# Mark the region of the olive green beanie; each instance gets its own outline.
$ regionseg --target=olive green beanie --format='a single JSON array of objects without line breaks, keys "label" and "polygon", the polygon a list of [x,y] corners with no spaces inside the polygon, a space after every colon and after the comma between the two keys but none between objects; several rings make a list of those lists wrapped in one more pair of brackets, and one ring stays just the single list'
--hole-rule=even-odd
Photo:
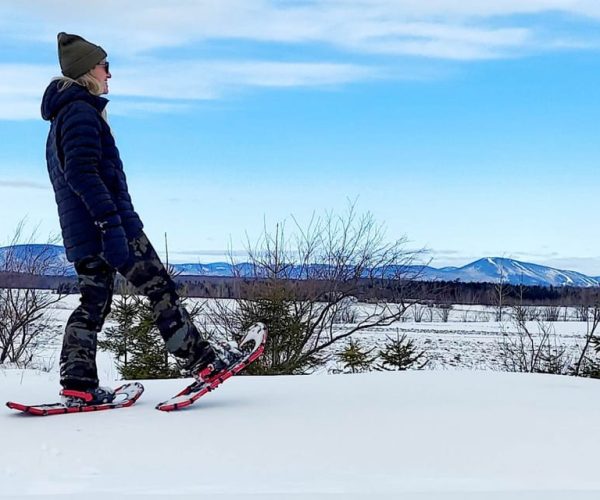
[{"label": "olive green beanie", "polygon": [[79,36],[62,32],[57,35],[58,43],[58,52],[61,69],[64,76],[76,79],[83,75],[96,66],[101,61],[107,57],[107,53],[102,48],[87,41]]}]

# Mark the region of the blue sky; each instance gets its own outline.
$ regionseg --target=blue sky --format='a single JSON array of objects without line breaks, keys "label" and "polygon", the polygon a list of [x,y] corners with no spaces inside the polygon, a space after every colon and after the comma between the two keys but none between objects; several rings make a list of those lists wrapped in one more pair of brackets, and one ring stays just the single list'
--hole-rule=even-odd
[{"label": "blue sky", "polygon": [[246,234],[255,239],[264,226],[295,216],[302,222],[326,210],[343,211],[351,199],[385,225],[389,240],[406,236],[414,248],[428,247],[433,266],[462,265],[482,256],[504,256],[600,275],[600,239],[595,217],[599,210],[600,110],[600,2],[581,0],[414,1],[350,0],[298,1],[239,0],[102,2],[102,10],[83,2],[20,0],[0,4],[0,195],[3,207],[0,234],[5,243],[22,217],[38,227],[39,240],[58,231],[58,220],[45,165],[44,147],[48,125],[39,118],[39,100],[49,80],[58,74],[56,32],[77,33],[107,49],[112,72],[109,117],[124,163],[134,202],[151,238],[159,249],[167,231],[172,261],[218,261],[226,249],[243,250]]}]

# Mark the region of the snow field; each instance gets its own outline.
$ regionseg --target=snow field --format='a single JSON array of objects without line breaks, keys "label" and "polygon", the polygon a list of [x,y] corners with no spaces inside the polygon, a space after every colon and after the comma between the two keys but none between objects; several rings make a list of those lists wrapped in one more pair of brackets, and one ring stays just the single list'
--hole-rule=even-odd
[{"label": "snow field", "polygon": [[[414,322],[413,310],[409,309],[404,320],[387,327],[374,328],[354,335],[367,348],[381,348],[389,337],[405,334],[416,342],[421,349],[427,351],[430,362],[427,369],[455,369],[502,370],[501,361],[499,357],[499,345],[505,335],[510,335],[516,333],[516,326],[506,313],[502,322],[493,321],[496,312],[494,308],[481,306],[454,305],[450,311],[447,321],[440,321],[437,308],[431,308],[431,316],[425,315],[423,321]],[[550,322],[556,342],[565,345],[570,352],[576,353],[578,346],[583,345],[588,325],[584,322],[576,320],[576,311],[570,307],[566,312],[567,321]],[[54,306],[52,313],[59,333],[78,302],[78,295],[69,295]],[[48,371],[56,371],[61,340],[59,335],[41,354],[36,361],[37,365]],[[119,376],[110,353],[98,352],[98,363],[101,379],[108,381],[114,380]],[[320,372],[330,372],[340,368],[333,355],[344,345],[339,343],[328,351],[332,356],[329,362]],[[534,333],[540,328],[536,321],[529,321],[526,326]],[[357,304],[358,317],[371,306],[366,304]],[[353,326],[346,324],[336,325],[340,332]],[[112,324],[110,317],[104,328]],[[189,299],[195,301],[204,302],[204,299]],[[560,319],[565,318],[564,309]]]},{"label": "snow field", "polygon": [[[91,493],[113,497],[121,495],[206,494],[280,498],[325,498],[352,495],[362,499],[395,494],[407,499],[436,498],[560,498],[600,498],[595,451],[600,443],[600,403],[596,381],[568,377],[461,371],[422,371],[416,372],[300,377],[236,377],[186,410],[170,414],[154,411],[154,404],[179,388],[183,381],[144,381],[147,390],[135,407],[98,413],[35,418],[4,411],[0,416],[0,438],[4,446],[0,461],[0,496],[53,495],[57,498]],[[46,400],[56,393],[56,376],[29,371],[5,370],[0,375],[0,399]]]},{"label": "snow field", "polygon": [[[357,335],[368,345],[378,345],[388,336],[406,333],[438,356],[430,370],[349,375],[326,375],[287,377],[235,377],[186,410],[172,413],[156,412],[155,404],[173,395],[188,382],[184,380],[143,381],[147,391],[133,408],[40,418],[20,415],[5,408],[0,411],[0,498],[140,498],[171,496],[179,498],[326,499],[398,498],[413,500],[599,500],[600,491],[595,452],[600,444],[600,387],[595,380],[545,375],[510,374],[491,371],[496,341],[511,327],[502,323],[461,321],[461,316],[451,316],[448,322],[403,322]],[[57,342],[48,345],[42,360],[48,372],[0,368],[0,399],[32,403],[52,402],[58,398]],[[554,324],[558,338],[574,345],[585,336],[585,323],[571,321]],[[99,370],[103,383],[118,383],[113,358],[107,353],[99,353]],[[72,295],[54,309],[56,325],[63,325],[78,299]],[[463,370],[476,367],[487,371]]]}]

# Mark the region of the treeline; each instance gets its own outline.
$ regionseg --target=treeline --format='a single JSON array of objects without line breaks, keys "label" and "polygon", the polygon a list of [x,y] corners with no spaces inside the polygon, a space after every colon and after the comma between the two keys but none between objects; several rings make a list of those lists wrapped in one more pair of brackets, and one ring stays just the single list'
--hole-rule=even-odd
[{"label": "treeline", "polygon": [[[359,301],[368,302],[373,299],[402,298],[432,303],[448,304],[497,305],[501,301],[503,305],[559,305],[563,306],[590,305],[600,302],[600,287],[583,288],[579,287],[525,286],[491,283],[476,283],[387,280],[383,282],[365,279],[360,281],[353,293]],[[225,277],[178,276],[174,278],[190,297],[212,298],[227,298],[231,299],[248,298],[249,291],[257,279]],[[316,288],[331,289],[330,284],[314,280],[295,280],[292,285],[298,297],[313,295]]]},{"label": "treeline", "polygon": [[[600,302],[600,287],[582,288],[578,287],[522,286],[494,283],[480,283],[411,281],[391,280],[383,282],[364,279],[353,292],[358,300],[368,302],[373,299],[402,298],[436,304],[502,305],[550,305],[571,306],[596,304]],[[201,298],[225,298],[229,299],[248,298],[249,291],[256,279],[231,277],[185,276],[181,275],[174,278],[187,296]],[[73,276],[43,276],[20,273],[0,273],[0,288],[32,288],[53,290],[65,294],[78,292],[77,278]],[[317,288],[331,289],[331,284],[312,280],[295,280],[292,286],[298,298],[312,294]]]},{"label": "treeline", "polygon": [[[600,287],[577,287],[527,286],[491,283],[479,283],[415,281],[388,280],[384,282],[366,279],[361,281],[353,292],[359,301],[368,302],[373,299],[400,298],[440,304],[498,305],[501,301],[502,305],[559,305],[563,306],[592,305],[600,302]],[[179,276],[175,278],[181,287],[185,287],[186,294],[191,297],[216,298],[248,298],[248,292],[256,279],[224,277]],[[298,280],[293,282],[294,289],[298,297],[312,295],[316,288],[331,289],[330,284],[313,280]]]},{"label": "treeline", "polygon": [[405,295],[423,301],[444,304],[459,304],[496,306],[500,304],[508,306],[513,305],[544,305],[567,306],[592,305],[600,303],[600,287],[580,287],[531,286],[478,282],[466,283],[454,281],[455,282],[411,282],[406,285],[407,290]]}]

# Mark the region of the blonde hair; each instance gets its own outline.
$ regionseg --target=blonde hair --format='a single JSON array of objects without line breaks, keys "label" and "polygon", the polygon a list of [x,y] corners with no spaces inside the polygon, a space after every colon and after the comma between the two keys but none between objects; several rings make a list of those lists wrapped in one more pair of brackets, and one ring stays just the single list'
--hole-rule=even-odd
[{"label": "blonde hair", "polygon": [[104,88],[102,83],[92,76],[91,71],[89,71],[77,79],[73,79],[69,77],[63,76],[52,79],[58,82],[58,91],[61,92],[69,88],[74,84],[77,84],[84,87],[92,94],[98,96],[102,94]]}]

